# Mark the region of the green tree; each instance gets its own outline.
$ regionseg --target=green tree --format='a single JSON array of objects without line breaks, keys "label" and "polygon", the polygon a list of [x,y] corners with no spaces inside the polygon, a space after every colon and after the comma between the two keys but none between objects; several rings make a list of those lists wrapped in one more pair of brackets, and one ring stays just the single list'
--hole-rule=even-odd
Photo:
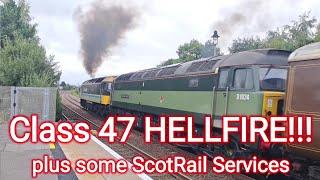
[{"label": "green tree", "polygon": [[60,86],[64,88],[66,85],[65,81],[62,81],[60,84]]},{"label": "green tree", "polygon": [[[299,16],[298,20],[292,22],[291,24],[283,26],[282,28],[278,28],[274,31],[268,31],[266,38],[262,39],[258,38],[259,37],[253,38],[240,38],[234,41],[229,49],[230,53],[234,53],[246,50],[264,48],[274,48],[292,51],[307,44],[318,41],[320,40],[319,26],[316,28],[316,20],[314,17],[310,17],[310,13],[305,13]],[[315,29],[318,29],[316,34],[313,33]]]},{"label": "green tree", "polygon": [[53,62],[53,56],[46,57],[45,51],[43,47],[39,46],[38,42],[34,40],[28,40],[24,39],[20,36],[16,35],[14,41],[7,39],[3,41],[4,47],[0,49],[0,84],[8,86],[32,86],[41,87],[56,86],[58,81],[60,77],[61,72],[58,70],[57,63]]},{"label": "green tree", "polygon": [[[29,12],[29,5],[23,0],[17,1],[11,0],[7,0],[0,8],[0,81],[0,85],[5,86],[21,86],[52,87],[57,86],[57,83],[60,78],[61,73],[58,69],[57,63],[54,62],[54,56],[47,56],[44,48],[40,45],[36,30],[36,24],[32,24]],[[57,119],[61,118],[61,107],[60,98],[58,94],[57,99]]]},{"label": "green tree", "polygon": [[[214,56],[214,45],[212,41],[211,40],[207,40],[203,46],[202,50],[201,51],[201,57],[204,58],[212,56]],[[220,51],[220,48],[216,47],[217,48],[216,51],[217,55],[222,55]]]},{"label": "green tree", "polygon": [[320,40],[320,22],[317,26],[316,30],[316,34],[314,40],[315,42],[319,42]]},{"label": "green tree", "polygon": [[22,0],[17,3],[13,0],[9,0],[5,2],[3,6],[0,6],[0,35],[1,47],[3,47],[3,40],[8,39],[12,41],[13,40],[14,40],[15,35],[18,34],[23,38],[28,40],[32,39],[34,40],[38,40],[38,37],[36,35],[36,24],[31,24],[31,20],[32,20],[29,14],[29,7],[26,2]]},{"label": "green tree", "polygon": [[190,43],[185,43],[182,45],[180,45],[177,51],[179,58],[182,62],[186,62],[192,60],[201,58],[201,52],[203,48],[203,44],[202,44],[197,40],[194,39],[189,42]]},{"label": "green tree", "polygon": [[[254,37],[246,38],[240,38],[233,40],[232,45],[228,48],[230,53],[234,53],[248,50],[266,48],[273,48],[287,50],[292,51],[300,47],[310,43],[320,41],[320,23],[316,28],[316,19],[310,16],[310,13],[305,13],[299,16],[298,20],[294,21],[290,24],[277,29],[268,31],[265,38]],[[163,62],[158,66],[163,66],[178,63],[185,62],[205,57],[209,57],[213,55],[213,46],[212,41],[208,40],[203,44],[197,40],[194,39],[189,42],[179,46],[177,53],[180,58],[174,59],[169,59]],[[220,49],[217,47],[217,54],[221,55]]]},{"label": "green tree", "polygon": [[[165,66],[178,63],[181,63],[194,60],[196,59],[208,57],[213,56],[213,44],[211,40],[206,41],[204,45],[200,42],[197,40],[194,39],[189,42],[179,46],[177,51],[176,51],[179,57],[175,59],[173,58],[171,58],[161,63],[158,67]],[[221,55],[220,50],[220,48],[217,48],[217,55]]]},{"label": "green tree", "polygon": [[266,47],[265,46],[265,42],[259,38],[258,37],[256,38],[250,37],[252,38],[245,38],[241,39],[239,38],[235,40],[234,39],[230,48],[229,46],[229,52],[232,53],[254,49],[258,49]]},{"label": "green tree", "polygon": [[285,25],[282,29],[282,30],[273,31],[269,31],[267,35],[266,43],[267,47],[277,48],[282,49],[284,49],[292,51],[307,44],[314,42],[314,38],[315,36],[313,32],[313,31],[315,27],[316,20],[314,17],[310,17],[310,13],[305,13],[302,15],[300,15],[298,20],[294,21],[293,21],[291,25]]}]

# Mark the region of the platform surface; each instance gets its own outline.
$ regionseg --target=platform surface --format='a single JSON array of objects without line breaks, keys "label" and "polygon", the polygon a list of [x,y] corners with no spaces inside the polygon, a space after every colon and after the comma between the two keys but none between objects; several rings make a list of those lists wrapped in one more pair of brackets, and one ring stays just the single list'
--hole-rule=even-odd
[{"label": "platform surface", "polygon": [[[69,159],[74,166],[76,160],[81,159],[89,160],[90,159],[124,159],[109,147],[93,136],[89,142],[81,144],[76,142],[67,143],[57,143],[53,146],[48,144],[33,144],[29,143],[19,144],[14,143],[10,138],[8,132],[8,122],[2,122],[0,125],[0,180],[11,180],[16,179],[23,180],[27,180],[31,179],[31,165],[32,159],[41,159],[46,154],[55,159]],[[74,180],[78,179],[83,180],[89,180],[93,179],[98,180],[113,179],[117,180],[118,179],[142,179],[146,180],[151,178],[144,174],[135,174],[130,171],[124,174],[88,174],[90,173],[78,174],[73,171],[67,174],[40,174],[36,179],[45,180],[57,180],[70,179]],[[25,129],[18,126],[18,132],[22,134]]]},{"label": "platform surface", "polygon": [[[31,160],[34,158],[41,158],[45,154],[52,155],[48,144],[33,144],[29,143],[23,144],[17,144],[11,141],[8,132],[8,123],[3,121],[0,125],[0,180],[15,180],[13,179],[21,180],[27,180],[31,179]],[[39,175],[37,179],[44,180],[57,180],[59,175],[51,175],[47,174],[45,175]],[[18,128],[19,131],[23,131],[23,129]]]},{"label": "platform surface", "polygon": [[[88,142],[84,144],[82,144],[75,142],[65,144],[61,143],[59,144],[61,148],[66,156],[72,163],[74,165],[76,160],[80,159],[79,158],[87,160],[92,159],[122,159],[122,157],[103,143],[93,136],[91,136],[91,140]],[[133,173],[129,170],[127,173],[123,174],[91,174],[87,173],[83,174],[78,174],[76,173],[79,180],[89,180],[93,179],[100,180],[110,179],[115,180],[121,180],[125,179],[129,180],[140,179],[151,179],[150,177],[144,174],[140,174],[138,175]]]}]

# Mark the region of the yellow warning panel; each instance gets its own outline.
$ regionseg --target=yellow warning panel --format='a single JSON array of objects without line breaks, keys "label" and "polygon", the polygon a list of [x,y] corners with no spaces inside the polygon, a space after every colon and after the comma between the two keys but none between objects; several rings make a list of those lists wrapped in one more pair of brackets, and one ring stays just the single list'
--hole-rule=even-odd
[{"label": "yellow warning panel", "polygon": [[101,104],[105,105],[109,105],[110,103],[110,96],[106,95],[103,95],[101,98]]}]

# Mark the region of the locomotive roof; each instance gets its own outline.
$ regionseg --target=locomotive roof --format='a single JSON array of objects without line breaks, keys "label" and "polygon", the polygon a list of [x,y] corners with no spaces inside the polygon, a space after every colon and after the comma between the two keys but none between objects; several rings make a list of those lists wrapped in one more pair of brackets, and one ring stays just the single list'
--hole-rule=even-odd
[{"label": "locomotive roof", "polygon": [[313,43],[299,48],[293,52],[290,56],[288,60],[289,62],[298,61],[303,61],[308,60],[319,59],[320,57],[320,44],[319,42],[317,43]]},{"label": "locomotive roof", "polygon": [[149,79],[154,78],[158,78],[168,76],[182,75],[193,74],[199,74],[203,73],[214,72],[217,68],[222,67],[234,66],[247,65],[269,65],[284,66],[288,65],[288,57],[291,52],[283,50],[273,49],[258,49],[256,50],[245,51],[229,55],[218,56],[199,59],[183,63],[150,69],[124,74],[119,76],[115,81],[129,81]]},{"label": "locomotive roof", "polygon": [[87,84],[92,84],[104,82],[111,82],[117,77],[115,76],[104,76],[106,77],[102,77],[90,79],[82,83],[84,84],[82,85]]},{"label": "locomotive roof", "polygon": [[233,54],[229,56],[222,61],[219,66],[222,67],[229,66],[250,65],[276,65],[283,66],[288,65],[288,56],[289,56],[291,52],[289,51],[273,49],[259,49],[255,50],[245,51]]}]

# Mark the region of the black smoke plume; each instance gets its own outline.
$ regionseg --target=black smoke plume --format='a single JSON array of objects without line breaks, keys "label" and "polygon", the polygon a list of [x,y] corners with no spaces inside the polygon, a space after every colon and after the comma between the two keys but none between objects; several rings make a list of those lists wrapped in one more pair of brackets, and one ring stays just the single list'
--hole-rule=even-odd
[{"label": "black smoke plume", "polygon": [[81,48],[80,52],[82,56],[83,60],[83,64],[88,74],[94,77],[96,72],[105,59],[110,56],[111,50],[114,46],[118,45],[120,41],[124,36],[126,32],[135,27],[138,14],[137,10],[132,7],[124,7],[123,5],[114,3],[117,1],[107,1],[97,0],[91,3],[88,10],[84,11],[82,7],[78,7],[74,13],[74,19],[76,20],[80,34],[81,44]]}]

